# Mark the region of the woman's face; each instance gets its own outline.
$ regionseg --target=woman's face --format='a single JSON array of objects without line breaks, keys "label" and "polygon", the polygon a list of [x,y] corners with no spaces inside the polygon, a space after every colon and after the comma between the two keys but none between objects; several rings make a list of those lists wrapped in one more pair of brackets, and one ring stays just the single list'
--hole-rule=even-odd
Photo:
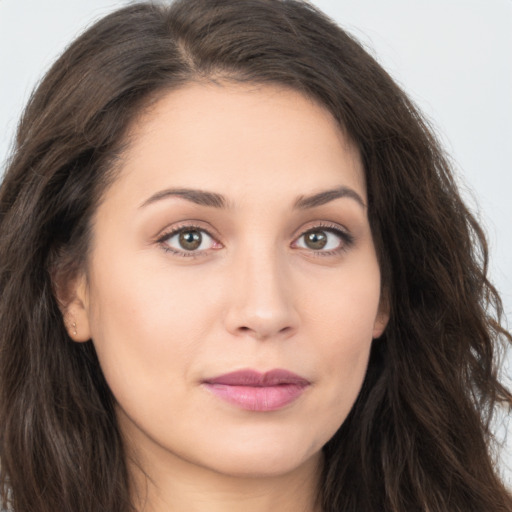
[{"label": "woman's face", "polygon": [[131,144],[122,158],[120,175],[108,189],[94,217],[93,237],[87,273],[76,282],[74,299],[67,311],[67,323],[77,322],[75,341],[92,338],[104,375],[116,399],[121,431],[138,457],[151,465],[186,464],[232,475],[281,475],[318,458],[322,447],[342,424],[356,399],[365,374],[372,339],[381,335],[388,317],[380,306],[380,274],[368,220],[366,188],[360,157],[327,111],[294,91],[266,86],[194,85],[169,93],[132,126]]}]

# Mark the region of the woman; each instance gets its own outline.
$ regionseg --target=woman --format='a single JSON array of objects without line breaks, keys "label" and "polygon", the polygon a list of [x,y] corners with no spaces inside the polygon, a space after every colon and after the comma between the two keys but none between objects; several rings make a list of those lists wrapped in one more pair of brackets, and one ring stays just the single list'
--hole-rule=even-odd
[{"label": "woman", "polygon": [[512,404],[512,396],[497,378],[496,351],[511,338],[500,324],[501,303],[486,277],[487,249],[483,233],[460,199],[443,154],[414,107],[378,64],[351,38],[307,3],[273,0],[181,0],[168,7],[139,3],[107,16],[81,36],[54,65],[30,101],[19,127],[16,147],[0,193],[1,448],[3,495],[16,511],[269,510],[292,511],[512,511],[512,499],[497,476],[490,453],[492,412],[499,402]]}]

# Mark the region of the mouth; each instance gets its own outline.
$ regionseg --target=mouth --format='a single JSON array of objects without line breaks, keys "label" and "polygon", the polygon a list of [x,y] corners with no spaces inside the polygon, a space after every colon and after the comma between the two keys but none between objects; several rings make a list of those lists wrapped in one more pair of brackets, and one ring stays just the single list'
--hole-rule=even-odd
[{"label": "mouth", "polygon": [[203,385],[207,390],[228,403],[242,409],[258,412],[265,412],[279,410],[297,400],[311,383],[306,379],[298,375],[283,369],[276,369],[263,373],[252,370],[242,370],[222,375],[203,381]]}]

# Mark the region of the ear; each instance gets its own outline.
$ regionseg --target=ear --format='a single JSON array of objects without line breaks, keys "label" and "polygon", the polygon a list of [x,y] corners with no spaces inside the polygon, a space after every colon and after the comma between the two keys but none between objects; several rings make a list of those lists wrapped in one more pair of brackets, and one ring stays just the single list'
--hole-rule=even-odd
[{"label": "ear", "polygon": [[382,292],[379,306],[375,321],[372,335],[373,339],[379,338],[384,332],[386,328],[389,321],[390,315],[390,303],[387,292]]},{"label": "ear", "polygon": [[76,342],[84,342],[90,340],[91,336],[89,317],[89,299],[87,279],[83,271],[80,275],[74,278],[69,282],[65,283],[56,283],[54,287],[58,302],[63,318],[66,329],[71,339]]}]

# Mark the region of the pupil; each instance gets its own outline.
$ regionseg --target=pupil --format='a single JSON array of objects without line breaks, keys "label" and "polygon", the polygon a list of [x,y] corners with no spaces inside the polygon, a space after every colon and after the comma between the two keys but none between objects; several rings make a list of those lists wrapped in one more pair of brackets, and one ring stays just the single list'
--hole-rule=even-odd
[{"label": "pupil", "polygon": [[327,237],[325,232],[321,231],[314,231],[316,232],[311,232],[306,235],[306,244],[308,247],[316,250],[324,248],[327,242]]},{"label": "pupil", "polygon": [[198,248],[201,244],[202,240],[202,236],[200,232],[196,230],[192,231],[185,231],[180,233],[179,238],[180,245],[187,250],[193,250]]}]

